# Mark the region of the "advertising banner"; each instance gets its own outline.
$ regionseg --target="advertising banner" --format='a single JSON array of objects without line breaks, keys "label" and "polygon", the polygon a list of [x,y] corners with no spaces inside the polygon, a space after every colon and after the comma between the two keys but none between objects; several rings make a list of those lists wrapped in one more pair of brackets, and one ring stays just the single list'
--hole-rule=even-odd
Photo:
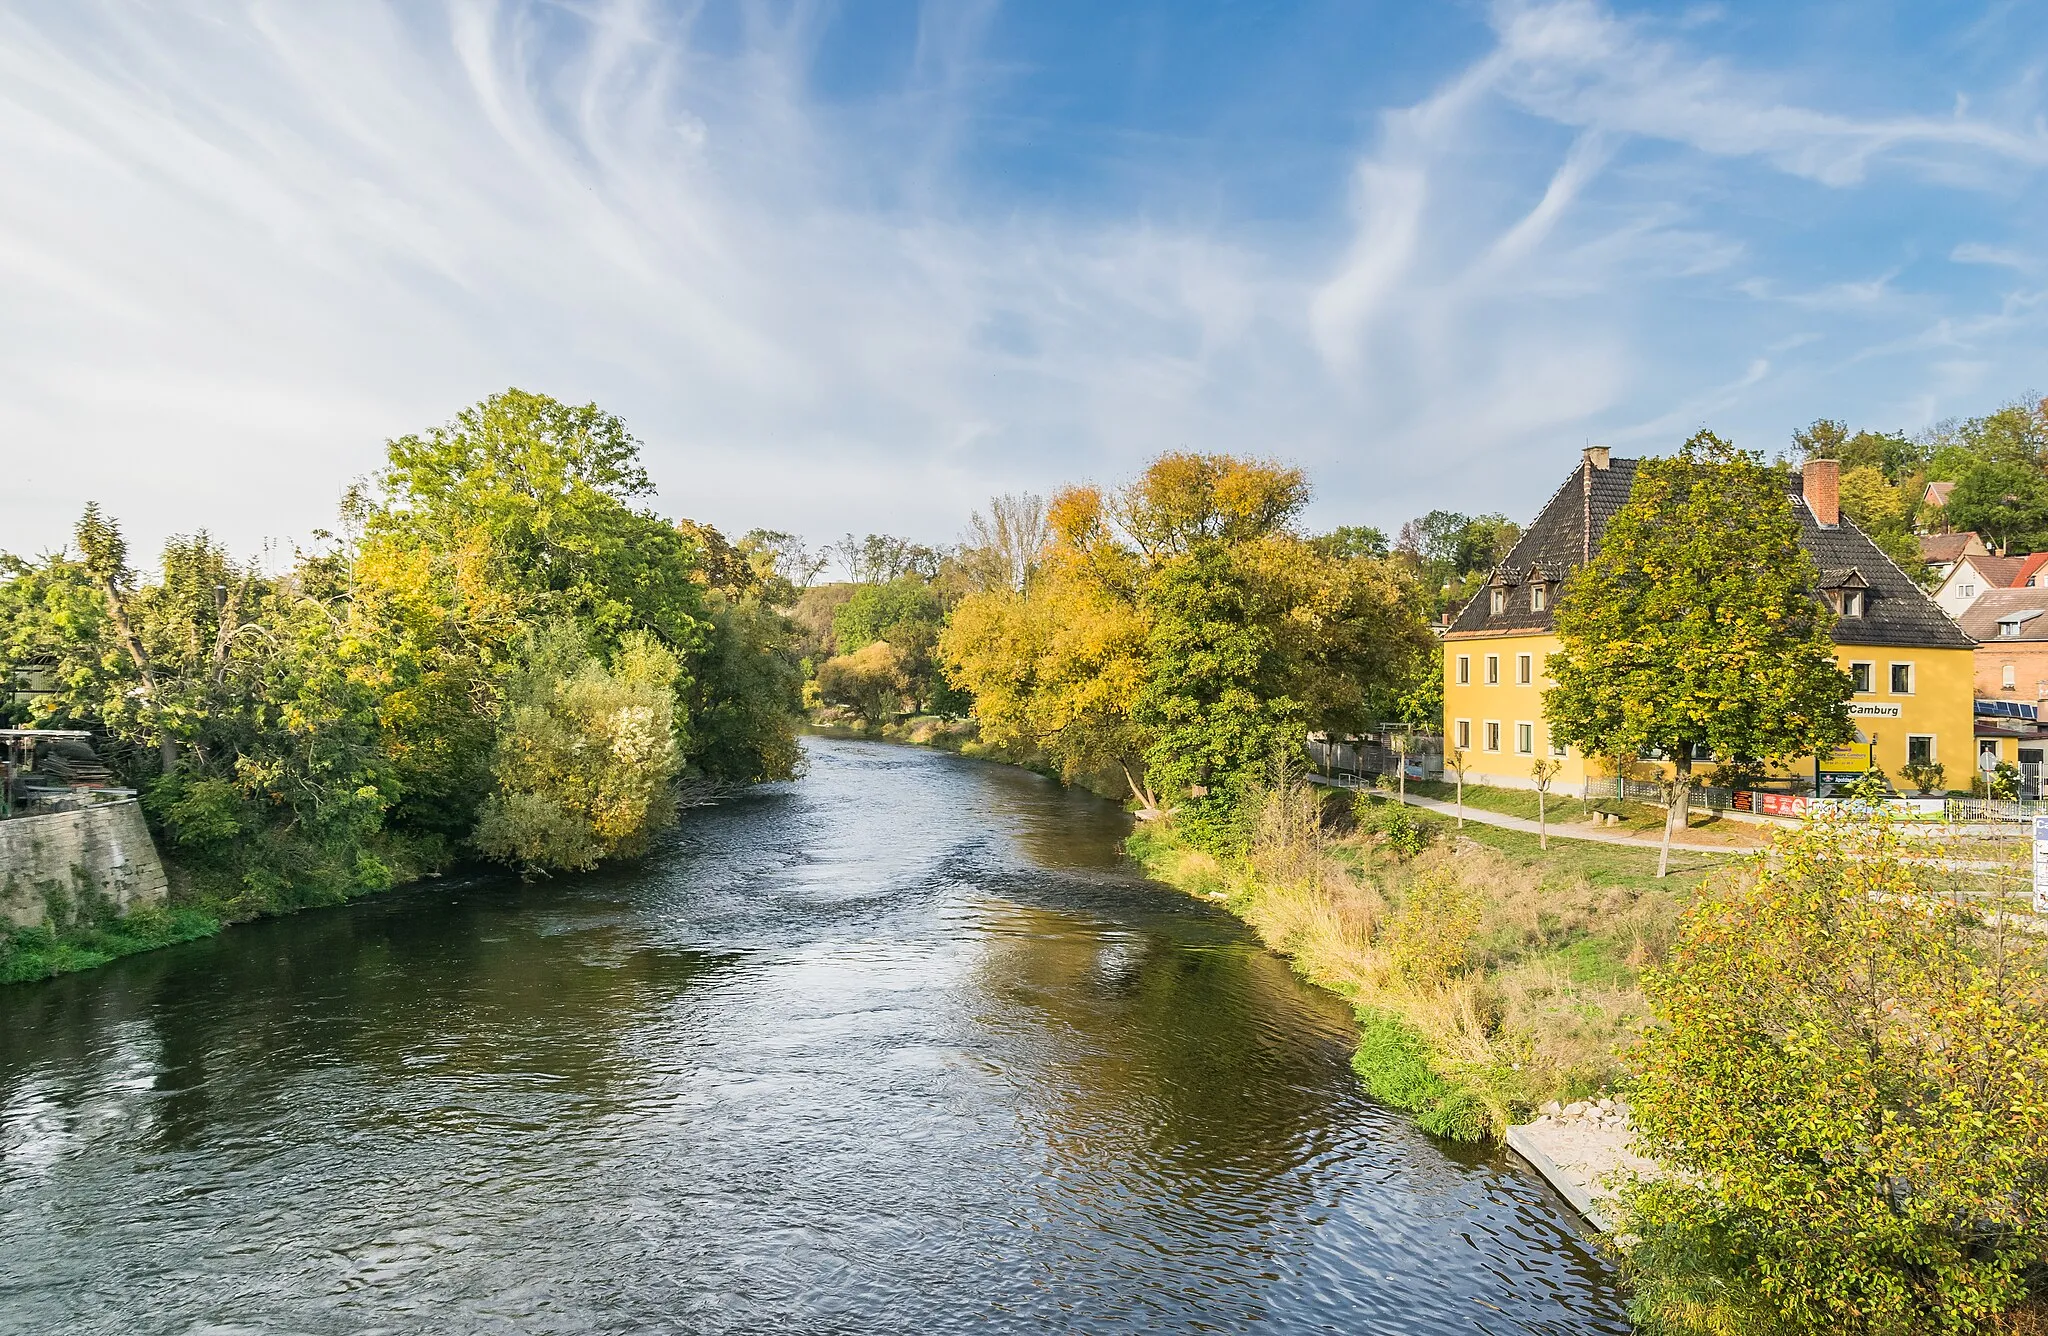
[{"label": "advertising banner", "polygon": [[2048,914],[2048,816],[2035,816],[2033,823],[2033,858],[2034,880],[2033,908],[2036,913]]}]

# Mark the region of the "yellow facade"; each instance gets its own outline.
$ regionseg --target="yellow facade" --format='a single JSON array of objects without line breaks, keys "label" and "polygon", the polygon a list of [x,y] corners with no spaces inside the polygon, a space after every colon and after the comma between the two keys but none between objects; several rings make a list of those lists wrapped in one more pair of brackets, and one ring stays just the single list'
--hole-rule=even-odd
[{"label": "yellow facade", "polygon": [[[1548,632],[1445,638],[1445,751],[1463,750],[1468,782],[1511,787],[1530,787],[1530,768],[1538,759],[1557,759],[1562,766],[1553,783],[1562,791],[1611,773],[1605,760],[1552,749],[1542,704],[1546,657],[1558,648],[1557,636]],[[1967,789],[1975,762],[1973,653],[1969,650],[1837,645],[1837,663],[1870,688],[1854,695],[1849,708],[1863,743],[1840,753],[1829,769],[1859,767],[1870,755],[1896,785],[1916,740],[1923,740],[1932,760],[1945,766],[1950,787]],[[1784,767],[1780,772],[1810,779],[1815,767],[1811,757]]]}]

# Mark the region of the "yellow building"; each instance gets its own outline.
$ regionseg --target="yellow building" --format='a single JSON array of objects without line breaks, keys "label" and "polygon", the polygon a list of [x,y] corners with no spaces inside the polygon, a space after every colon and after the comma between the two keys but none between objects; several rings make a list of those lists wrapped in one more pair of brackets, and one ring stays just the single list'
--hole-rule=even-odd
[{"label": "yellow building", "polygon": [[[1810,462],[1791,494],[1803,546],[1821,570],[1821,591],[1839,615],[1834,634],[1838,660],[1858,685],[1850,709],[1860,741],[1829,758],[1798,760],[1779,773],[1827,785],[1874,762],[1896,781],[1909,760],[1941,763],[1951,787],[1968,787],[1974,762],[1973,642],[1904,572],[1838,511],[1838,464],[1825,460]],[[1558,788],[1613,774],[1610,762],[1553,746],[1543,708],[1546,658],[1558,648],[1552,613],[1567,574],[1592,559],[1607,523],[1628,499],[1637,463],[1597,447],[1586,450],[1580,464],[1445,633],[1445,749],[1464,752],[1468,782],[1527,788],[1537,759],[1559,760]]]}]

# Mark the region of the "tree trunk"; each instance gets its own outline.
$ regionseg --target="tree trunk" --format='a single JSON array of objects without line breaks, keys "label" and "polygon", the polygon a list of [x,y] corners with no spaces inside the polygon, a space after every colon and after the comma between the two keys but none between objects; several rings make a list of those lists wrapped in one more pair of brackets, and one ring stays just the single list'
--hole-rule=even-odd
[{"label": "tree trunk", "polygon": [[1691,782],[1691,743],[1682,743],[1678,750],[1673,781],[1667,803],[1667,819],[1665,823],[1657,873],[1658,878],[1667,876],[1673,828],[1685,826],[1689,813],[1689,798]]},{"label": "tree trunk", "polygon": [[1539,849],[1547,852],[1547,833],[1546,794],[1545,790],[1539,789]]},{"label": "tree trunk", "polygon": [[[101,586],[117,635],[136,667],[152,706],[160,710],[163,703],[151,665],[128,617],[125,603],[115,582],[110,579],[102,579]],[[163,773],[169,774],[176,768],[178,757],[177,740],[166,731],[158,717],[160,762]]]},{"label": "tree trunk", "polygon": [[1461,830],[1463,826],[1462,797],[1463,781],[1462,771],[1459,770],[1457,780],[1457,828]]}]

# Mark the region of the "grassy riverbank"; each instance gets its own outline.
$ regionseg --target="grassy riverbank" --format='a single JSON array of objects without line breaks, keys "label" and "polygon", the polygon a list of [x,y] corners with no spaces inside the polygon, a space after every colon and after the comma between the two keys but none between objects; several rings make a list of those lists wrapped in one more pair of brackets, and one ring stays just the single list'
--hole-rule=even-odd
[{"label": "grassy riverbank", "polygon": [[1684,902],[1713,865],[1703,854],[1679,857],[1674,877],[1656,880],[1654,851],[1558,840],[1541,853],[1534,837],[1472,824],[1465,829],[1371,795],[1356,795],[1355,825],[1334,836],[1321,823],[1323,803],[1350,804],[1352,794],[1324,796],[1295,780],[1268,793],[1243,856],[1221,858],[1188,845],[1169,824],[1149,824],[1131,837],[1130,852],[1155,878],[1229,907],[1309,980],[1344,997],[1359,1013],[1361,1032],[1356,1067],[1375,1099],[1414,1112],[1427,1131],[1464,1140],[1494,1135],[1544,1101],[1584,1098],[1620,1083],[1622,1053],[1648,1013],[1638,978],[1668,950]]},{"label": "grassy riverbank", "polygon": [[452,860],[443,842],[377,838],[377,857],[359,851],[352,861],[325,856],[319,847],[271,831],[258,838],[195,853],[158,836],[169,887],[165,903],[118,916],[108,904],[79,903],[61,896],[44,925],[0,929],[0,984],[30,982],[95,968],[131,955],[212,936],[237,923],[337,905],[412,884],[445,870]]}]

